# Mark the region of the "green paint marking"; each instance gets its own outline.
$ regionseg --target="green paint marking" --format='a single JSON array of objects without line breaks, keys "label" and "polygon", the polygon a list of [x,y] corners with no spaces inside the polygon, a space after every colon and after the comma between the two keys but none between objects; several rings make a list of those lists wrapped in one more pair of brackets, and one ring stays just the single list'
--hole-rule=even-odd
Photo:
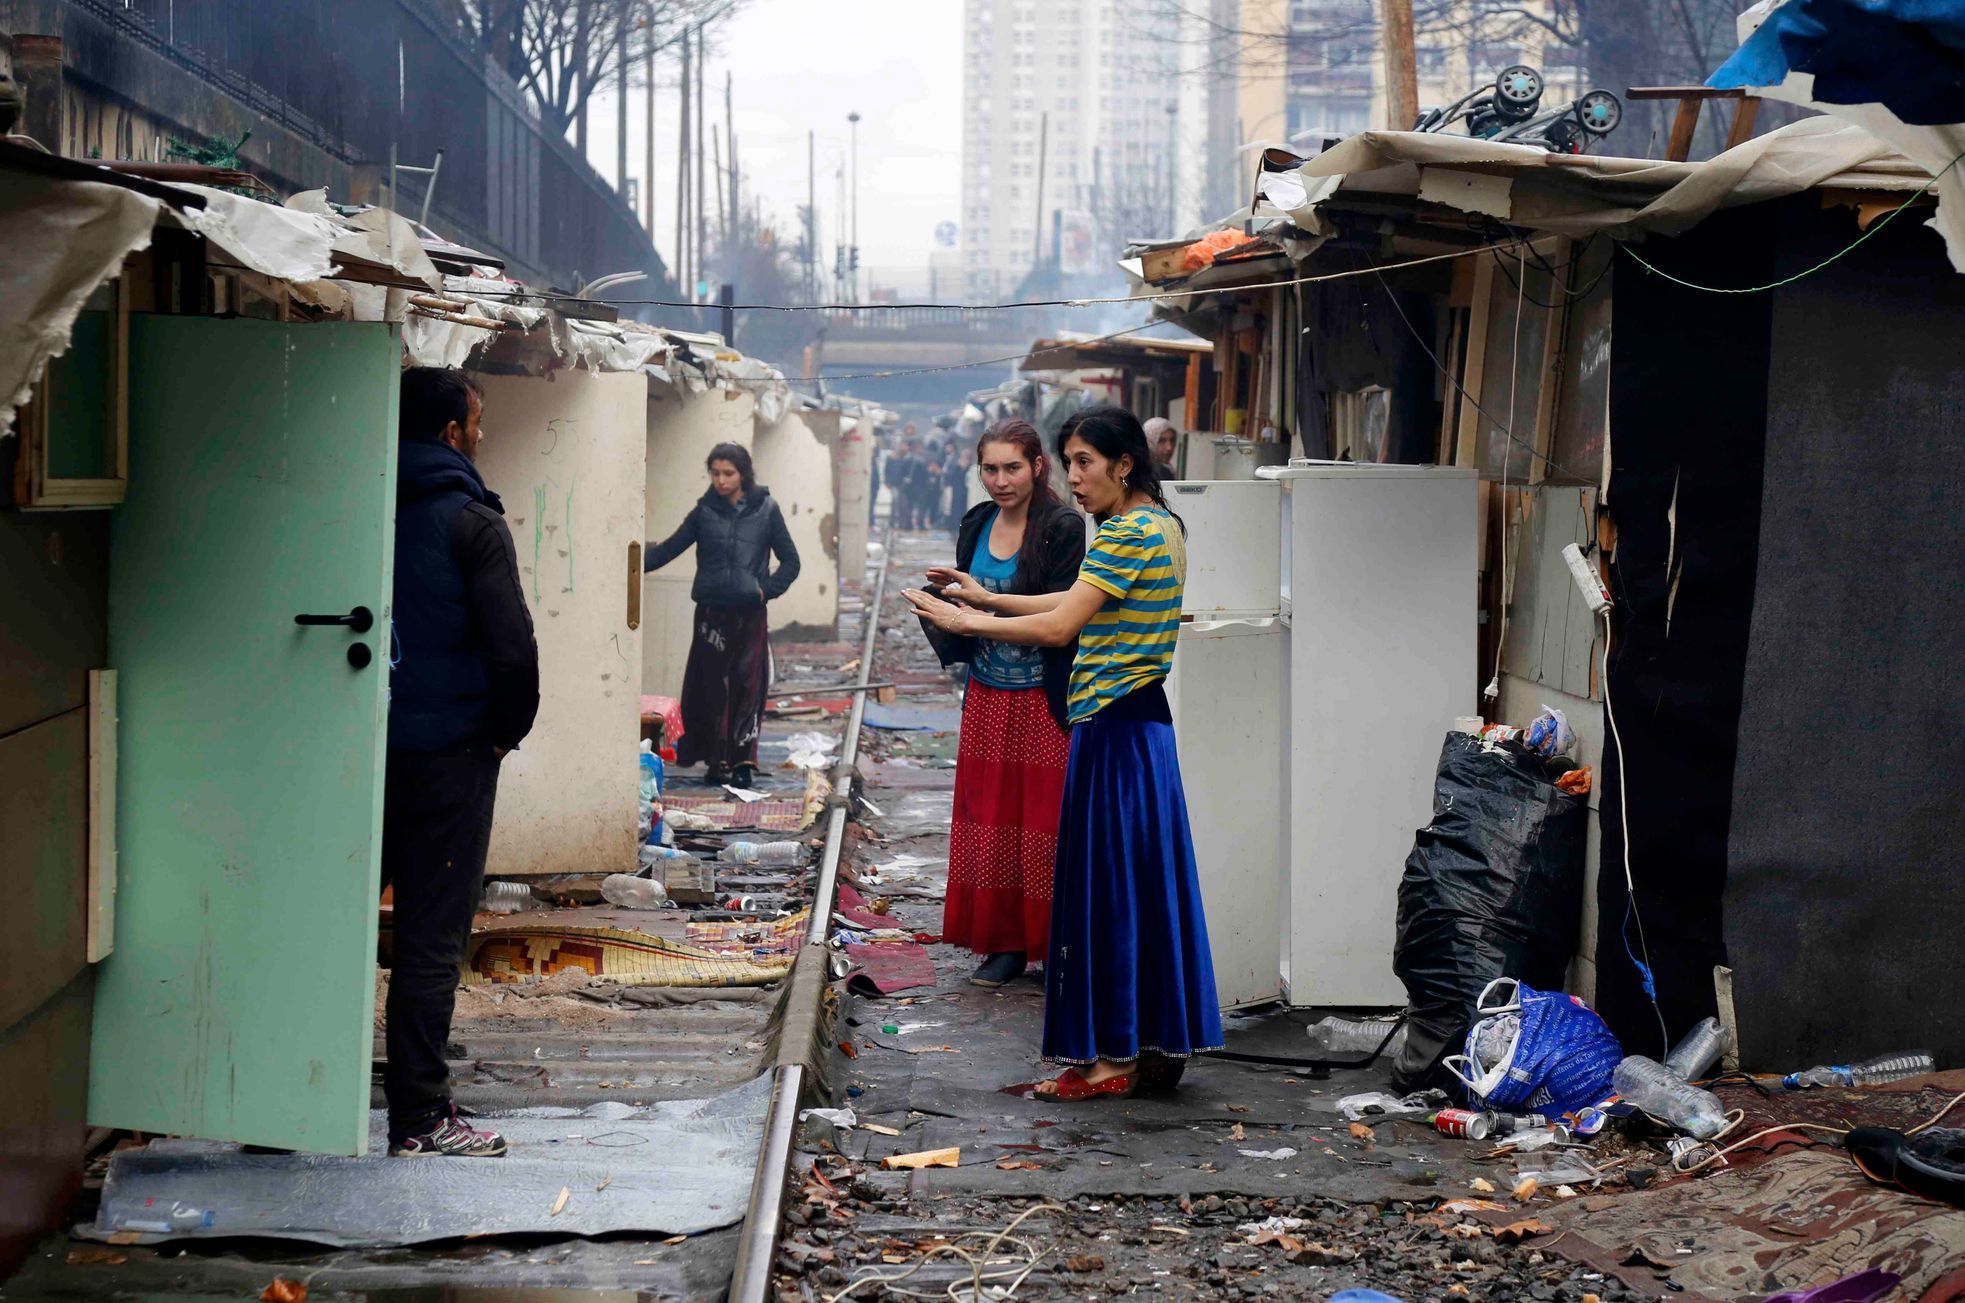
[{"label": "green paint marking", "polygon": [[546,501],[546,490],[543,485],[535,486],[535,505],[534,524],[535,528],[534,549],[534,564],[532,568],[533,598],[535,604],[540,601],[539,583],[538,579],[543,541],[544,514]]},{"label": "green paint marking", "polygon": [[567,576],[566,592],[570,593],[574,592],[574,564],[572,514],[572,505],[574,493],[574,485],[570,484],[566,494],[564,519],[566,536]]}]

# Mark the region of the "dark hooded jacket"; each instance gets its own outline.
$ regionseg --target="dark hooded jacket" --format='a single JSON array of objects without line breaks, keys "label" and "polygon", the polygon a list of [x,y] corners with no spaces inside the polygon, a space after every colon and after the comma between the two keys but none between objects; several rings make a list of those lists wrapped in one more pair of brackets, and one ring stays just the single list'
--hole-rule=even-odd
[{"label": "dark hooded jacket", "polygon": [[433,440],[413,439],[399,445],[388,746],[396,750],[429,751],[474,743],[514,749],[531,729],[539,703],[538,653],[533,628],[520,580],[514,544],[497,495],[488,489],[473,463],[453,448]]},{"label": "dark hooded jacket", "polygon": [[[753,486],[736,507],[713,489],[707,490],[673,536],[658,544],[649,544],[644,553],[644,569],[649,572],[662,568],[694,544],[697,550],[697,570],[692,587],[692,599],[700,605],[731,606],[760,604],[783,595],[800,573],[800,560],[780,508],[764,486]],[[779,564],[774,572],[769,565],[774,554]]]}]

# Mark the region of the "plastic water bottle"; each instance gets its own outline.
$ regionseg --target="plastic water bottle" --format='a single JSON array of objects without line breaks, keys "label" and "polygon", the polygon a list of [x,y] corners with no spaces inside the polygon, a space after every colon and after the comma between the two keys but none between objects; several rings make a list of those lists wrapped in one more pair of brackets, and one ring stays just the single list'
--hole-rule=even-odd
[{"label": "plastic water bottle", "polygon": [[1718,1097],[1679,1078],[1665,1065],[1647,1057],[1633,1055],[1622,1060],[1613,1074],[1613,1088],[1624,1101],[1698,1139],[1712,1139],[1726,1127],[1725,1109]]},{"label": "plastic water bottle", "polygon": [[[1329,1016],[1305,1028],[1313,1051],[1319,1054],[1348,1057],[1369,1055],[1378,1049],[1392,1030],[1390,1021],[1351,1019]],[[1396,1055],[1404,1043],[1406,1027],[1402,1023],[1384,1053],[1388,1056]]]},{"label": "plastic water bottle", "polygon": [[1821,1065],[1783,1077],[1783,1084],[1787,1089],[1794,1090],[1822,1087],[1850,1087],[1880,1085],[1935,1071],[1934,1057],[1926,1052],[1906,1052],[1875,1057],[1854,1065]]},{"label": "plastic water bottle", "polygon": [[662,908],[668,904],[668,895],[664,885],[647,878],[624,874],[612,874],[602,880],[601,895],[610,903],[620,908],[653,910]]},{"label": "plastic water bottle", "polygon": [[1708,1017],[1695,1026],[1672,1050],[1665,1061],[1665,1066],[1682,1080],[1690,1081],[1703,1078],[1731,1046],[1733,1038],[1731,1032],[1714,1017]]},{"label": "plastic water bottle", "polygon": [[719,861],[728,864],[773,867],[797,867],[805,862],[807,849],[802,843],[795,841],[760,843],[740,841],[725,845],[718,854]]},{"label": "plastic water bottle", "polygon": [[525,883],[495,881],[486,883],[480,908],[487,912],[497,914],[514,914],[533,905],[534,899],[531,887]]}]

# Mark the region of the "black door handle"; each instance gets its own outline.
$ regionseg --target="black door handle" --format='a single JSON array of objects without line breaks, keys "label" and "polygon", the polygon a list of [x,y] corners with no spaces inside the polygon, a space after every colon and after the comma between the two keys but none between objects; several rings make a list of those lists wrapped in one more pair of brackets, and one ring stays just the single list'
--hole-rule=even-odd
[{"label": "black door handle", "polygon": [[374,615],[368,607],[357,605],[345,615],[311,614],[299,614],[294,617],[295,624],[305,626],[344,626],[359,634],[365,633],[374,627]]}]

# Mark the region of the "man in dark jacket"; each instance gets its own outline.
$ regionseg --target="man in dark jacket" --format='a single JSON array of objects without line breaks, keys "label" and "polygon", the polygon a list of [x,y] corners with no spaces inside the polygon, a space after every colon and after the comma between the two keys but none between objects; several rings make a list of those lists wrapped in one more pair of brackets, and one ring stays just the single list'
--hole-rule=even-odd
[{"label": "man in dark jacket", "polygon": [[530,732],[540,700],[537,647],[501,502],[473,465],[481,430],[482,399],[461,371],[413,367],[402,375],[391,686],[382,857],[384,881],[393,885],[393,957],[387,1003],[385,1091],[388,1103],[390,1152],[400,1156],[498,1157],[507,1151],[503,1137],[462,1123],[451,1100],[445,1052],[465,945],[482,889],[500,761]]}]

